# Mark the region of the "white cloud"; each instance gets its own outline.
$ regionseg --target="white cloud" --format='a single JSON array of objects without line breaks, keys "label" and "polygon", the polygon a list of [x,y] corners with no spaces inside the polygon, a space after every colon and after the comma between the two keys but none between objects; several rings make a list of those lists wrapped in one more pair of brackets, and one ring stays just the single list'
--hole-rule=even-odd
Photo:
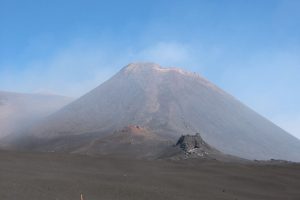
[{"label": "white cloud", "polygon": [[17,70],[9,69],[5,71],[0,69],[0,85],[8,90],[16,90],[20,92],[41,92],[54,93],[76,97],[85,93],[94,88],[113,75],[122,67],[129,63],[139,61],[149,61],[158,63],[162,65],[171,66],[180,66],[191,61],[189,49],[186,45],[174,42],[159,42],[136,51],[128,49],[116,49],[107,46],[98,41],[85,41],[75,40],[72,44],[55,52],[54,54],[46,58],[42,58],[29,61],[22,66],[16,66]]},{"label": "white cloud", "polygon": [[142,60],[147,60],[154,61],[162,65],[179,65],[190,61],[191,59],[191,52],[189,52],[189,50],[188,46],[180,43],[172,42],[161,42],[146,48],[136,53],[136,54],[132,56]]}]

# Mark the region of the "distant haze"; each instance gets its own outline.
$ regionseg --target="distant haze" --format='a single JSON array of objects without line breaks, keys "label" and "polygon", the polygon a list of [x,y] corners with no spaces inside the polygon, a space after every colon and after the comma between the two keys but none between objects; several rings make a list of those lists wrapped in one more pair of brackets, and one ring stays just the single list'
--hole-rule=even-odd
[{"label": "distant haze", "polygon": [[31,94],[24,94],[18,93],[4,92],[0,91],[0,139],[8,135],[24,129],[58,110],[67,104],[71,102],[72,99],[67,97],[53,95]]}]

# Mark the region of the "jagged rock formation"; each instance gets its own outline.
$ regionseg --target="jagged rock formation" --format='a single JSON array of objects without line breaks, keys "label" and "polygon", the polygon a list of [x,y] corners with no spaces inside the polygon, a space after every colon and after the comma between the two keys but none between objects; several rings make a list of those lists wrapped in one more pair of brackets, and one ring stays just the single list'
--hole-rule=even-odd
[{"label": "jagged rock formation", "polygon": [[[27,141],[40,149],[44,147],[56,147],[58,140],[63,147],[73,146],[79,149],[86,144],[87,137],[90,141],[105,137],[132,124],[138,125],[161,137],[167,138],[175,142],[182,133],[189,134],[200,132],[203,139],[209,144],[224,153],[250,159],[282,159],[300,161],[300,141],[249,108],[228,94],[199,75],[176,68],[164,68],[154,63],[133,63],[125,67],[118,73],[106,82],[51,116],[30,130],[22,137],[14,141],[16,147],[24,146]],[[41,146],[38,141],[43,141]]]},{"label": "jagged rock formation", "polygon": [[224,162],[249,162],[249,160],[244,159],[234,156],[225,154],[219,151],[205,142],[201,137],[199,133],[194,134],[196,135],[182,135],[178,140],[176,144],[172,146],[165,149],[158,157],[164,159],[171,159],[175,160],[190,159],[213,160],[218,160]]},{"label": "jagged rock formation", "polygon": [[171,147],[167,148],[160,156],[162,158],[174,158],[178,159],[182,158],[186,159],[187,158],[212,158],[216,156],[217,155],[222,155],[222,153],[208,145],[201,137],[199,133],[194,134],[196,135],[182,135],[178,140],[176,144]]},{"label": "jagged rock formation", "polygon": [[209,153],[208,152],[212,150],[212,149],[201,137],[199,133],[194,134],[196,135],[182,135],[179,139],[176,144],[176,146],[180,147],[185,153],[189,154],[196,153],[200,155],[204,155]]}]

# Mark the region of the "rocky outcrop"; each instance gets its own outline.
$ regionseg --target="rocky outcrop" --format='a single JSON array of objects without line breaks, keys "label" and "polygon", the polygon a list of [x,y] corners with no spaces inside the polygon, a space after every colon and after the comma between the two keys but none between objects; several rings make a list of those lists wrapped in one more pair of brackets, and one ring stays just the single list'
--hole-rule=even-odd
[{"label": "rocky outcrop", "polygon": [[176,146],[179,146],[183,151],[188,152],[194,149],[198,148],[203,144],[205,143],[200,136],[200,134],[198,133],[195,135],[182,135],[179,139],[176,144]]},{"label": "rocky outcrop", "polygon": [[201,137],[199,133],[194,134],[196,135],[182,135],[179,139],[176,144],[176,147],[178,147],[186,154],[194,154],[199,156],[203,156],[208,155],[212,153],[219,153],[217,150],[209,146]]}]

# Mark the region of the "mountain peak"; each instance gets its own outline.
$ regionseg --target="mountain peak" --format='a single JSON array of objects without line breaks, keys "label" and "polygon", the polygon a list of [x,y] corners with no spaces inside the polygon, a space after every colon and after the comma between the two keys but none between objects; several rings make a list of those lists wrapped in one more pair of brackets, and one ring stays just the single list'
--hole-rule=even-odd
[{"label": "mountain peak", "polygon": [[143,72],[147,72],[166,73],[171,72],[175,73],[179,73],[183,75],[195,76],[199,77],[199,75],[195,73],[189,72],[177,67],[163,67],[158,64],[151,62],[137,62],[135,63],[131,63],[124,67],[121,71],[122,71],[127,74],[132,73]]},{"label": "mountain peak", "polygon": [[158,69],[162,67],[158,64],[151,62],[134,62],[136,63],[131,63],[125,66],[124,69],[124,70],[128,71],[140,69]]}]

